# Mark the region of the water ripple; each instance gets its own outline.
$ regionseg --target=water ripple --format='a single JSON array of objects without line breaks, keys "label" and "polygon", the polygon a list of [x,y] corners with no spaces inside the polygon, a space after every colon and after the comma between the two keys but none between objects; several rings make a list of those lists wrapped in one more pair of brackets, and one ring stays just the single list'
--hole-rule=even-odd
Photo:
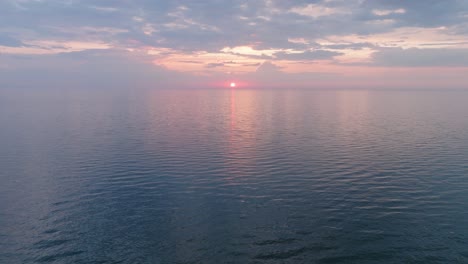
[{"label": "water ripple", "polygon": [[[326,92],[284,91],[240,91],[151,91],[146,94],[71,94],[57,100],[51,95],[24,102],[19,96],[0,113],[0,168],[0,263],[468,263],[468,209],[467,174],[468,140],[467,93],[393,92],[342,91]],[[440,97],[451,103],[441,106]]]}]

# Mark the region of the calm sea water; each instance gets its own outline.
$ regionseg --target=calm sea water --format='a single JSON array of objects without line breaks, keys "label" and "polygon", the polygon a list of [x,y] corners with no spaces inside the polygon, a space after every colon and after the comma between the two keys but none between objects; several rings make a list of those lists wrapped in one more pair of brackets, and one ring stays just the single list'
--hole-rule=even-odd
[{"label": "calm sea water", "polygon": [[325,91],[277,90],[142,90],[125,91],[99,90],[37,90],[2,90],[0,94],[0,263],[413,263],[468,263],[468,91]]}]

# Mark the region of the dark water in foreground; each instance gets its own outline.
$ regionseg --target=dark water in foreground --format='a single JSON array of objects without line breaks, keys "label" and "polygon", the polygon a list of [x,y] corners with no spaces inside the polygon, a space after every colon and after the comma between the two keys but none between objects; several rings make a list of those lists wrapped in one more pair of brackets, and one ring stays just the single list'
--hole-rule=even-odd
[{"label": "dark water in foreground", "polygon": [[0,91],[0,263],[468,263],[468,91],[371,92],[365,91],[296,91],[211,90],[199,91],[86,91]]}]

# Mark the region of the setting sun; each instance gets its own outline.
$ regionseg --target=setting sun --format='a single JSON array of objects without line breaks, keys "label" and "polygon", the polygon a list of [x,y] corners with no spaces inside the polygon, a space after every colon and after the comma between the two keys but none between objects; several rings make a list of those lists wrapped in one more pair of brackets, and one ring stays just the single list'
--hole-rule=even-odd
[{"label": "setting sun", "polygon": [[236,88],[236,83],[232,82],[230,83],[230,87],[234,88],[235,86]]}]

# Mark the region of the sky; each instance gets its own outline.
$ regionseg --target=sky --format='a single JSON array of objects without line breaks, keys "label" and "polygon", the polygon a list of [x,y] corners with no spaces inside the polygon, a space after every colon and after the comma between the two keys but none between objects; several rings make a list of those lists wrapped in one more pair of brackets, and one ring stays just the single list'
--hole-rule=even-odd
[{"label": "sky", "polygon": [[66,86],[71,87],[153,87],[158,88],[203,87],[228,87],[230,82],[236,82],[238,87],[261,88],[265,87],[338,88],[394,88],[403,89],[426,88],[468,88],[468,0],[333,0],[297,1],[275,0],[207,0],[201,1],[133,0],[1,0],[0,5],[0,87]]}]

